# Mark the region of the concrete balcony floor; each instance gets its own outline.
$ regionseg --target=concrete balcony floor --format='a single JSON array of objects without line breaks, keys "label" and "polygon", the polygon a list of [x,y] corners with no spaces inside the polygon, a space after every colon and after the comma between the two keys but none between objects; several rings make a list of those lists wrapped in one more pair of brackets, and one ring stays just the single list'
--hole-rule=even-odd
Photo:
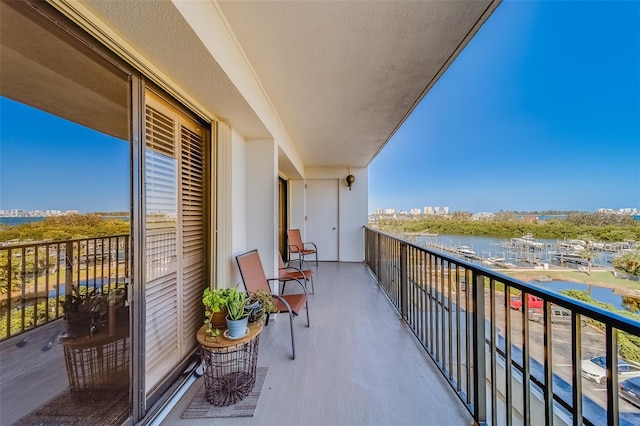
[{"label": "concrete balcony floor", "polygon": [[[260,337],[258,366],[269,368],[254,417],[234,418],[181,419],[181,416],[203,383],[203,377],[198,378],[162,421],[162,425],[417,425],[469,425],[474,423],[470,414],[376,284],[373,277],[362,263],[321,262],[314,276],[316,290],[309,303],[311,327],[306,328],[306,316],[304,312],[294,319],[296,359],[292,361],[288,318],[281,315],[264,329]],[[287,290],[292,290],[298,284],[288,283]]]}]

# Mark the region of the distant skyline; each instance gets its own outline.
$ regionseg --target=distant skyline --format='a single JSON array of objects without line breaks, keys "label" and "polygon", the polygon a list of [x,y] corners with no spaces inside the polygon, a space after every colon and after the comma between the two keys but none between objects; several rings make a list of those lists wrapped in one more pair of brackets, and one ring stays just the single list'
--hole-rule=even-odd
[{"label": "distant skyline", "polygon": [[428,206],[449,206],[451,211],[516,211],[575,210],[592,212],[599,208],[640,208],[640,2],[608,2],[503,1],[493,14],[418,106],[369,167],[369,210],[392,208],[406,210]]}]

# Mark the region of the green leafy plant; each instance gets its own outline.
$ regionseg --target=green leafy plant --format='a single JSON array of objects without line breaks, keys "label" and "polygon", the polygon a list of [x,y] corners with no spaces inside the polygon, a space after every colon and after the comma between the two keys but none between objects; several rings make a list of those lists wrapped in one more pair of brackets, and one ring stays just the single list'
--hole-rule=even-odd
[{"label": "green leafy plant", "polygon": [[247,317],[249,313],[245,310],[246,302],[246,294],[236,288],[231,288],[229,292],[227,300],[227,309],[228,311],[227,318],[233,320],[238,320]]},{"label": "green leafy plant", "polygon": [[205,318],[204,322],[207,326],[206,333],[211,336],[216,337],[220,334],[220,330],[213,326],[213,318],[214,314],[223,310],[223,309],[227,309],[227,305],[231,289],[218,289],[212,290],[209,288],[205,288],[203,295],[202,302],[205,308]]},{"label": "green leafy plant", "polygon": [[211,290],[209,287],[204,290],[202,302],[205,307],[206,311],[206,315],[209,316],[214,313],[219,312],[223,308],[227,306],[228,297],[231,289],[219,289]]},{"label": "green leafy plant", "polygon": [[252,302],[257,301],[259,302],[263,310],[266,314],[279,312],[278,311],[273,302],[273,298],[271,294],[262,289],[259,289],[255,292],[249,292],[248,296],[248,300]]}]

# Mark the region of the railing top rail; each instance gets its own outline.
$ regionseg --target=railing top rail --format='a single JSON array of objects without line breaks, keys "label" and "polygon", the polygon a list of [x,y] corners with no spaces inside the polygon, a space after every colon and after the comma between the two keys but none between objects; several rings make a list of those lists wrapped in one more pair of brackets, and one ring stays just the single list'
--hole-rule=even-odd
[{"label": "railing top rail", "polygon": [[16,244],[4,242],[0,242],[0,249],[17,249],[28,248],[36,246],[47,245],[58,245],[70,242],[77,242],[93,240],[102,240],[106,239],[113,238],[129,237],[130,234],[121,234],[117,235],[113,235],[99,236],[79,238],[74,239],[58,240],[50,240],[36,241],[16,243]]},{"label": "railing top rail", "polygon": [[496,271],[491,270],[485,267],[474,264],[441,251],[426,248],[391,234],[380,231],[371,227],[365,226],[366,229],[402,243],[423,252],[443,258],[453,264],[461,266],[473,272],[473,274],[483,276],[505,284],[513,288],[535,296],[539,297],[552,303],[593,319],[610,325],[617,329],[637,335],[640,335],[640,321],[569,297],[565,295],[548,290],[508,276]]}]

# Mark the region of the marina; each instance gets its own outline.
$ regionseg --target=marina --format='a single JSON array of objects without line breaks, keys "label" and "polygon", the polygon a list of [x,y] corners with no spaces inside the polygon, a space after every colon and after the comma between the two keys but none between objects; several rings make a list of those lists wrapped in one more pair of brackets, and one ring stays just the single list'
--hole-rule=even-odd
[{"label": "marina", "polygon": [[632,241],[605,243],[590,243],[588,250],[583,240],[558,240],[536,239],[530,234],[515,238],[503,239],[488,237],[462,236],[453,235],[421,234],[405,234],[405,238],[409,241],[427,248],[456,255],[474,263],[480,263],[496,269],[531,268],[544,270],[550,267],[565,267],[579,269],[587,268],[588,260],[584,253],[591,254],[591,266],[595,269],[612,269],[612,262],[614,257],[628,252],[640,249],[640,243]]}]

